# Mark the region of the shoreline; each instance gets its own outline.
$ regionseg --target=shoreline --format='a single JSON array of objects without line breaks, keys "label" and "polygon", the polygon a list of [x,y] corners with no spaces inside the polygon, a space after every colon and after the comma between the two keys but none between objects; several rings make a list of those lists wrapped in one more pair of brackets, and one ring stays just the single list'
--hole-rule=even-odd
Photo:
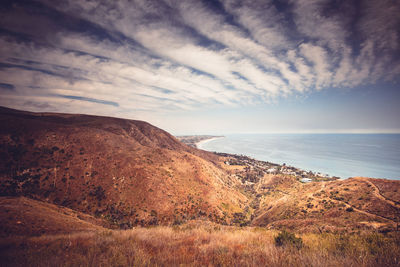
[{"label": "shoreline", "polygon": [[217,138],[225,137],[226,136],[207,135],[187,135],[185,136],[176,136],[177,139],[183,143],[192,147],[199,149],[202,149],[199,147],[201,147],[203,143],[210,141]]},{"label": "shoreline", "polygon": [[[330,176],[338,177],[342,180],[360,176],[381,179],[400,180],[400,176],[395,171],[399,168],[394,165],[395,161],[393,149],[397,147],[396,141],[398,137],[393,138],[379,137],[370,138],[346,137],[323,137],[312,140],[314,137],[307,136],[299,138],[285,137],[281,140],[277,137],[250,135],[228,136],[230,140],[222,140],[209,144],[205,143],[198,146],[202,149],[211,152],[215,152],[242,155],[246,155],[255,159],[293,166],[303,170]],[[332,139],[342,142],[337,145],[333,145]],[[388,151],[385,157],[379,156],[382,151]],[[315,154],[306,154],[308,149]],[[378,148],[375,144],[385,144]],[[388,150],[389,144],[393,147],[392,150]],[[303,144],[299,142],[303,140],[308,141]],[[322,141],[327,142],[326,145]]]},{"label": "shoreline", "polygon": [[[388,175],[372,175],[372,173],[369,175],[365,173],[361,174],[362,175],[358,174],[353,171],[346,171],[345,164],[343,169],[336,169],[328,165],[323,168],[319,165],[314,166],[308,162],[287,161],[280,159],[267,158],[259,155],[253,155],[250,153],[245,153],[243,154],[260,161],[275,162],[275,164],[284,165],[297,169],[296,172],[308,173],[309,172],[319,177],[334,177],[341,180],[345,180],[352,177],[356,177],[360,176],[371,177],[380,179],[399,180],[400,179],[396,177],[392,177]],[[190,145],[195,148],[211,152],[217,153],[219,152],[214,151],[215,149],[208,150],[207,147],[214,147],[214,145],[209,145],[208,142],[226,136],[211,136],[204,135],[200,136],[186,136],[192,138],[187,138],[191,143]],[[223,150],[218,153],[225,154],[238,155],[243,153],[239,153],[235,151],[227,152]],[[222,139],[220,142],[214,143],[217,147],[224,143]]]},{"label": "shoreline", "polygon": [[[248,155],[244,155],[234,154],[224,152],[220,152],[205,150],[202,146],[210,141],[215,140],[221,138],[225,138],[225,136],[211,136],[208,138],[206,138],[194,143],[195,148],[203,150],[217,154],[235,158],[237,159],[241,159],[245,158],[247,162],[247,160],[261,162],[270,164],[274,167],[278,166],[283,167],[288,169],[283,172],[283,174],[288,174],[295,175],[299,179],[305,178],[304,173],[308,173],[307,177],[311,176],[312,177],[320,179],[337,179],[341,180],[344,178],[332,175],[331,175],[317,171],[313,171],[311,170],[307,171],[304,169],[290,165],[283,164],[279,163],[273,163],[269,161],[261,159],[257,159],[252,157]],[[279,171],[275,172],[279,174]],[[310,181],[314,181],[311,178]]]},{"label": "shoreline", "polygon": [[220,136],[216,137],[212,137],[207,139],[205,139],[195,143],[195,145],[197,149],[200,149],[205,150],[201,148],[201,144],[202,145],[213,140],[220,139],[218,138],[223,138],[226,136]]}]

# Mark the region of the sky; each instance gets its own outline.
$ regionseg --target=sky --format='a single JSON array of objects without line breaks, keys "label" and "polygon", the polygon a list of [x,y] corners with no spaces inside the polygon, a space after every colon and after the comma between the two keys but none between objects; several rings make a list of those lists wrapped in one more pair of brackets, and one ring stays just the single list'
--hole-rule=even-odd
[{"label": "sky", "polygon": [[218,1],[182,0],[134,0],[130,1],[72,0],[59,1],[45,0],[2,0],[0,4],[0,106],[39,112],[81,113],[144,120],[173,134],[283,133],[400,133],[400,2],[396,0],[276,0],[252,1],[222,0]]}]

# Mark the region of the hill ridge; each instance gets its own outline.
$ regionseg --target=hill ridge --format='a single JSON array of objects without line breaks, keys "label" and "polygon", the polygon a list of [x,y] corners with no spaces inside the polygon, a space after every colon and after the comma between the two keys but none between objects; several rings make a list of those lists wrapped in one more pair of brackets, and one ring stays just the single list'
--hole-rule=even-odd
[{"label": "hill ridge", "polygon": [[95,215],[100,216],[122,227],[127,227],[137,224],[164,224],[189,218],[203,217],[216,221],[222,221],[229,218],[231,211],[222,211],[221,204],[224,200],[232,206],[239,206],[246,201],[244,196],[223,183],[220,178],[226,174],[217,164],[218,156],[187,146],[165,131],[153,126],[147,122],[89,115],[68,115],[52,113],[35,113],[15,111],[3,108],[0,115],[0,120],[5,127],[0,130],[1,152],[5,161],[0,164],[0,172],[2,183],[0,190],[2,195],[23,195],[48,201]]}]

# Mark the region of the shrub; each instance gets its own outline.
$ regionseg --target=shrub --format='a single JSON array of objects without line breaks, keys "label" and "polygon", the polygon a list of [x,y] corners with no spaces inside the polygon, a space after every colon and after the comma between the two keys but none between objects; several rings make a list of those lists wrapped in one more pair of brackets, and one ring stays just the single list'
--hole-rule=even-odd
[{"label": "shrub", "polygon": [[151,216],[156,217],[157,217],[157,212],[155,210],[151,210]]},{"label": "shrub", "polygon": [[301,238],[300,237],[296,237],[295,234],[285,231],[287,230],[282,230],[275,238],[275,245],[278,246],[290,246],[300,249],[303,247],[303,242]]},{"label": "shrub", "polygon": [[91,196],[95,196],[98,201],[101,201],[106,198],[105,191],[102,187],[103,186],[97,186],[97,188],[91,192],[90,193]]},{"label": "shrub", "polygon": [[353,212],[355,210],[351,207],[349,207],[345,209],[347,210],[345,211],[349,212]]}]

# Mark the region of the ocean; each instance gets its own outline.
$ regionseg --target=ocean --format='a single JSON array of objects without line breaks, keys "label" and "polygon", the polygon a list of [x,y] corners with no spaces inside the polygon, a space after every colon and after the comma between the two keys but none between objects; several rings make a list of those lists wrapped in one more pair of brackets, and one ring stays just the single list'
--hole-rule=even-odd
[{"label": "ocean", "polygon": [[221,152],[246,155],[256,159],[281,164],[285,163],[292,166],[308,171],[319,172],[333,176],[337,176],[343,179],[356,176],[392,179],[400,180],[400,134],[235,134],[203,142],[199,144],[199,148],[209,151]]}]

